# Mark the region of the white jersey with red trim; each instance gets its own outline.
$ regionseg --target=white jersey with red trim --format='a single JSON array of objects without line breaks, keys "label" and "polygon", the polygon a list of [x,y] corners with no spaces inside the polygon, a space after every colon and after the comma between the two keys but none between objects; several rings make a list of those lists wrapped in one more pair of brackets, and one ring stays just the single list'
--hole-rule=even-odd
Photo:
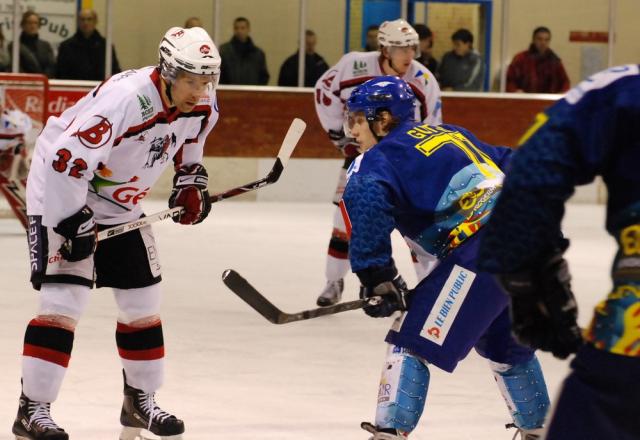
[{"label": "white jersey with red trim", "polygon": [[[322,75],[315,85],[315,107],[321,124],[326,131],[341,131],[343,126],[345,103],[354,88],[372,78],[385,75],[381,66],[380,51],[372,52],[351,52],[343,56],[337,64]],[[419,105],[416,111],[416,119],[431,125],[440,125],[442,121],[441,91],[435,77],[427,68],[414,59],[402,79],[410,85],[416,96]]]},{"label": "white jersey with red trim", "polygon": [[180,113],[175,107],[167,108],[160,95],[161,80],[158,69],[151,66],[117,74],[93,90],[58,117],[51,117],[37,140],[27,184],[27,211],[29,215],[42,215],[42,224],[51,227],[78,211],[86,204],[93,209],[97,223],[111,225],[132,221],[143,215],[140,202],[173,159],[177,166],[202,162],[205,139],[217,121],[218,113],[215,91],[211,85],[208,94],[188,113]]}]

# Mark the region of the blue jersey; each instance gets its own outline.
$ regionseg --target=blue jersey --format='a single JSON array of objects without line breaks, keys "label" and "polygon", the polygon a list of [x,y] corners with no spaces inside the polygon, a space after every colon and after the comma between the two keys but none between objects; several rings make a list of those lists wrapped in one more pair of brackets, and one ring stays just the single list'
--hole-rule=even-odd
[{"label": "blue jersey", "polygon": [[417,123],[405,123],[396,128],[376,145],[355,160],[348,172],[348,182],[343,199],[351,226],[350,261],[354,272],[373,267],[385,267],[391,265],[391,248],[390,233],[397,228],[412,249],[421,257],[441,259],[478,231],[487,221],[501,187],[503,176],[501,169],[510,155],[510,149],[486,145],[465,129],[451,125],[431,126]]},{"label": "blue jersey", "polygon": [[524,137],[524,144],[514,155],[500,199],[485,232],[479,262],[481,269],[496,273],[506,273],[533,268],[557,248],[565,202],[573,193],[575,186],[591,182],[598,175],[602,176],[608,190],[606,229],[618,240],[619,248],[613,267],[614,291],[597,307],[595,317],[587,336],[597,347],[619,354],[640,356],[640,173],[637,168],[640,161],[640,68],[636,65],[626,65],[603,71],[582,82],[554,105],[538,116],[537,121]]}]

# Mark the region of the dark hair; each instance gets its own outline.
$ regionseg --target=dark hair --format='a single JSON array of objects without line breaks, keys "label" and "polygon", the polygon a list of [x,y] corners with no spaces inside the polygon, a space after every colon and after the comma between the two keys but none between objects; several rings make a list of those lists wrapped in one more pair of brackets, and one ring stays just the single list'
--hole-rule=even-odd
[{"label": "dark hair", "polygon": [[550,29],[544,26],[540,26],[535,28],[532,34],[532,38],[536,36],[539,33],[548,33],[551,37],[551,33]]},{"label": "dark hair", "polygon": [[367,32],[372,31],[370,30],[375,30],[377,31],[379,27],[380,26],[376,24],[372,24],[367,27]]},{"label": "dark hair", "polygon": [[21,19],[20,26],[23,27],[29,17],[34,16],[38,17],[38,21],[40,25],[40,18],[39,14],[32,10],[28,10],[24,12]]},{"label": "dark hair", "polygon": [[418,23],[413,25],[414,30],[416,31],[419,37],[419,40],[423,40],[429,38],[431,38],[433,35],[432,31],[426,25]]},{"label": "dark hair", "polygon": [[248,26],[250,26],[250,23],[248,19],[244,17],[240,16],[242,17],[239,17],[235,18],[233,23],[235,24],[239,22],[243,22],[247,23]]},{"label": "dark hair", "polygon": [[309,29],[308,28],[305,32],[305,36],[314,36],[316,35],[314,31]]},{"label": "dark hair", "polygon": [[471,32],[468,30],[463,28],[458,30],[452,34],[451,39],[454,41],[461,41],[464,43],[473,43],[473,36]]}]

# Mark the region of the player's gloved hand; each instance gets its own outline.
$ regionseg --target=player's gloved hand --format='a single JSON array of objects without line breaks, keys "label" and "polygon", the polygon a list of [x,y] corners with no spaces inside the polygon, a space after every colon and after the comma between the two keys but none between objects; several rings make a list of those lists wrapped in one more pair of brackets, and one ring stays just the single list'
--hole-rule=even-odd
[{"label": "player's gloved hand", "polygon": [[388,266],[367,268],[356,273],[360,280],[362,285],[360,289],[360,298],[365,299],[373,297],[380,297],[378,301],[374,301],[362,308],[368,316],[375,317],[388,317],[396,311],[402,311],[407,309],[406,296],[408,289],[406,283],[398,273],[393,260]]},{"label": "player's gloved hand", "polygon": [[53,228],[54,232],[66,238],[59,250],[62,257],[69,262],[75,262],[87,258],[94,253],[97,245],[97,226],[95,222],[93,211],[86,205],[81,210],[69,217],[61,221],[57,226]]},{"label": "player's gloved hand", "polygon": [[530,271],[508,274],[503,274],[498,277],[503,287],[508,293],[511,299],[510,308],[512,323],[512,330],[518,341],[533,348],[551,352],[555,357],[563,359],[576,352],[583,343],[581,331],[577,323],[577,306],[570,285],[570,275],[566,261],[559,252],[538,268]]},{"label": "player's gloved hand", "polygon": [[173,218],[174,222],[185,224],[197,224],[203,221],[208,215],[211,209],[211,203],[207,189],[208,183],[208,175],[206,169],[200,164],[193,164],[180,168],[175,175],[173,181],[173,189],[169,199],[169,207],[172,208],[178,206],[184,207],[185,212],[179,216]]},{"label": "player's gloved hand", "polygon": [[372,300],[369,304],[363,307],[364,312],[369,316],[378,318],[391,316],[395,311],[403,311],[407,308],[405,296],[408,291],[407,284],[400,275],[390,281],[386,281],[373,287],[360,286],[360,298],[365,299],[375,297],[381,298],[377,300]]},{"label": "player's gloved hand", "polygon": [[348,137],[345,134],[343,129],[338,130],[329,130],[328,134],[332,142],[342,153],[346,157],[354,157],[360,154],[358,150],[359,146],[354,138]]}]

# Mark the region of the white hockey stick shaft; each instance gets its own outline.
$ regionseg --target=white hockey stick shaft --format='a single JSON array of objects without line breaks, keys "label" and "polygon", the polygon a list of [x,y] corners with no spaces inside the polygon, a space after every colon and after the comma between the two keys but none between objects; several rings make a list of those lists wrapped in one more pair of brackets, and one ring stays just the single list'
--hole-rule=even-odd
[{"label": "white hockey stick shaft", "polygon": [[[230,189],[221,193],[209,196],[211,203],[215,203],[225,199],[249,192],[274,183],[278,180],[282,172],[306,128],[306,124],[302,119],[295,118],[292,122],[284,139],[279,151],[274,165],[267,176],[254,182]],[[141,228],[147,225],[180,215],[183,211],[183,207],[175,207],[156,213],[148,215],[132,222],[116,226],[103,230],[98,233],[98,241],[104,240],[134,230]]]}]

